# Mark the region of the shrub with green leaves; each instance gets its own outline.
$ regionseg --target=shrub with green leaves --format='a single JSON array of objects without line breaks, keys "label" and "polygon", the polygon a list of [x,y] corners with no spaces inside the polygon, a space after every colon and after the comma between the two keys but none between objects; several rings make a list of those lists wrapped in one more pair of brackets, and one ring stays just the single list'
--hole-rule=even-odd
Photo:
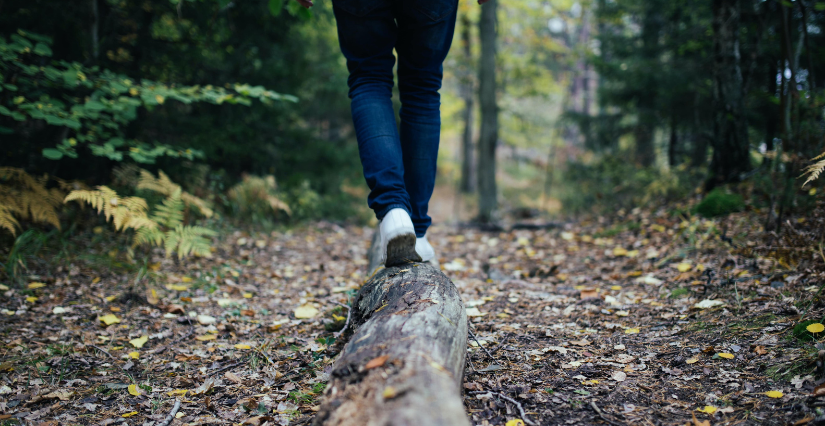
[{"label": "shrub with green leaves", "polygon": [[716,188],[707,195],[695,208],[695,212],[704,217],[709,218],[727,215],[734,212],[738,212],[743,210],[745,205],[744,201],[741,195],[726,192],[720,188]]},{"label": "shrub with green leaves", "polygon": [[179,157],[189,159],[203,156],[197,149],[180,149],[162,143],[129,139],[125,131],[126,126],[137,119],[140,107],[150,110],[171,100],[187,104],[196,102],[249,105],[256,99],[266,104],[276,101],[298,101],[295,97],[276,93],[259,86],[237,84],[221,87],[209,85],[201,86],[169,85],[146,80],[137,81],[109,70],[85,66],[78,62],[52,60],[51,38],[19,30],[8,40],[0,36],[0,134],[9,135],[29,128],[37,121],[57,127],[61,136],[56,146],[43,149],[42,154],[48,159],[77,158],[79,146],[86,145],[92,154],[121,162],[126,156],[139,163],[152,163],[160,156]]}]

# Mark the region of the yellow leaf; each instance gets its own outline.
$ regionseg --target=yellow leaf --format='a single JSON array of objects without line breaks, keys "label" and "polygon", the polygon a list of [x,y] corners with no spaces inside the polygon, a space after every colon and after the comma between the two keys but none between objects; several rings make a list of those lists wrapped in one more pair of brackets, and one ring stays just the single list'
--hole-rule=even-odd
[{"label": "yellow leaf", "polygon": [[190,288],[186,285],[178,284],[170,284],[165,286],[168,290],[179,291],[185,291],[189,289]]},{"label": "yellow leaf", "polygon": [[613,285],[615,286],[611,286],[611,290],[618,291],[622,290],[622,287],[617,285]]},{"label": "yellow leaf", "polygon": [[41,282],[31,282],[33,283],[29,283],[27,286],[28,289],[34,289],[41,288],[46,286],[46,284]]},{"label": "yellow leaf", "polygon": [[698,358],[696,357],[692,357],[694,358],[687,359],[685,362],[688,364],[692,364],[698,362]]},{"label": "yellow leaf", "polygon": [[139,349],[143,347],[144,345],[148,340],[148,336],[143,336],[138,338],[130,340],[129,343],[134,347]]},{"label": "yellow leaf", "polygon": [[33,303],[37,301],[38,299],[37,297],[33,296],[27,296],[25,300],[30,303]]},{"label": "yellow leaf", "polygon": [[525,426],[525,423],[520,419],[514,419],[507,422],[506,421],[506,426]]},{"label": "yellow leaf", "polygon": [[249,299],[253,297],[253,294],[251,293],[243,293],[243,297]]},{"label": "yellow leaf", "polygon": [[129,89],[129,91],[130,95],[135,96],[139,93],[137,89],[133,87]]},{"label": "yellow leaf", "polygon": [[197,335],[196,340],[203,341],[217,340],[217,335],[213,334],[206,334],[208,335],[204,335],[198,336]]},{"label": "yellow leaf", "polygon": [[336,314],[332,314],[333,319],[336,321],[342,321],[346,319],[346,317],[337,315]]},{"label": "yellow leaf", "polygon": [[779,391],[768,391],[764,393],[766,394],[765,395],[771,398],[781,398],[784,396],[783,392]]},{"label": "yellow leaf", "polygon": [[819,323],[812,323],[806,327],[807,331],[811,332],[812,333],[819,333],[825,330],[825,326],[823,324]]},{"label": "yellow leaf", "polygon": [[128,393],[134,396],[139,396],[141,393],[136,384],[132,384],[128,386]]},{"label": "yellow leaf", "polygon": [[685,272],[689,271],[692,267],[693,266],[689,263],[683,262],[678,264],[677,263],[676,267],[679,272]]},{"label": "yellow leaf", "polygon": [[168,396],[184,396],[187,394],[188,390],[184,389],[178,389],[176,390],[175,390],[168,392],[167,393]]},{"label": "yellow leaf", "polygon": [[391,399],[396,397],[397,396],[397,392],[395,388],[391,386],[387,386],[383,391],[382,394],[385,399]]},{"label": "yellow leaf", "polygon": [[614,256],[626,256],[628,253],[629,252],[625,249],[621,247],[615,247],[612,252]]},{"label": "yellow leaf", "polygon": [[164,97],[160,95],[156,95],[155,98],[158,104],[163,104],[165,100],[165,98]]},{"label": "yellow leaf", "polygon": [[139,357],[139,352],[135,351],[133,351],[128,354],[128,356],[132,359],[138,359]]},{"label": "yellow leaf", "polygon": [[114,324],[119,323],[120,323],[120,320],[116,315],[112,314],[107,314],[99,317],[99,321],[103,322],[106,326]]},{"label": "yellow leaf", "polygon": [[319,314],[319,310],[309,304],[298,307],[295,309],[294,314],[297,319],[307,319],[312,318]]},{"label": "yellow leaf", "polygon": [[96,284],[101,281],[101,277],[96,277],[92,280],[92,284]]},{"label": "yellow leaf", "polygon": [[115,351],[118,350],[122,350],[123,348],[123,346],[115,346],[111,347],[111,350]]},{"label": "yellow leaf", "polygon": [[251,346],[246,344],[238,344],[234,345],[234,348],[241,350],[246,350],[251,349]]},{"label": "yellow leaf", "polygon": [[185,276],[181,278],[182,282],[187,283],[192,282],[193,280],[191,277]]},{"label": "yellow leaf", "polygon": [[696,412],[697,411],[708,414],[712,414],[716,412],[718,410],[717,407],[711,406],[708,405],[701,409],[697,408]]},{"label": "yellow leaf", "polygon": [[118,296],[115,295],[111,296],[105,297],[105,301],[106,300],[109,302],[111,302],[117,298],[117,297]]},{"label": "yellow leaf", "polygon": [[561,281],[565,281],[568,277],[568,274],[562,273],[560,273],[555,276]]},{"label": "yellow leaf", "polygon": [[628,328],[624,330],[625,334],[636,334],[640,332],[640,329],[636,328]]},{"label": "yellow leaf", "polygon": [[121,415],[121,417],[128,418],[138,414],[138,412],[134,411],[133,412],[129,412]]},{"label": "yellow leaf", "polygon": [[729,353],[718,353],[717,355],[722,358],[729,359],[733,359],[735,356],[733,354]]}]

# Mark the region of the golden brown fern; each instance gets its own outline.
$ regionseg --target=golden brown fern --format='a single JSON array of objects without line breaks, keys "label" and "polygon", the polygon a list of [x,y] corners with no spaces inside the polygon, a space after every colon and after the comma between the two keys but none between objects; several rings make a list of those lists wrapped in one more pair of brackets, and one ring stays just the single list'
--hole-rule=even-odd
[{"label": "golden brown fern", "polygon": [[249,175],[245,175],[242,181],[230,189],[228,193],[229,198],[234,201],[240,211],[255,210],[258,205],[262,203],[267,206],[274,212],[282,211],[288,214],[292,214],[288,205],[275,195],[277,187],[274,176],[269,175],[264,177]]},{"label": "golden brown fern", "polygon": [[[0,205],[2,209],[0,213],[0,228],[8,229],[14,236],[19,225],[18,219],[50,224],[60,229],[59,219],[57,209],[62,204],[63,192],[60,188],[47,188],[50,179],[47,174],[41,177],[33,177],[20,168],[0,167]],[[57,180],[59,186],[61,181]]]},{"label": "golden brown fern", "polygon": [[105,186],[99,186],[94,190],[76,190],[69,193],[65,198],[64,202],[77,201],[88,203],[99,213],[103,213],[107,221],[112,220],[116,230],[151,228],[157,227],[157,223],[147,216],[148,206],[145,200],[139,197],[119,197],[115,191]]},{"label": "golden brown fern", "polygon": [[147,189],[159,193],[168,197],[172,196],[175,192],[180,191],[180,199],[188,206],[193,206],[197,208],[201,214],[208,218],[212,216],[214,212],[209,206],[207,202],[182,190],[180,186],[176,184],[162,171],[158,171],[158,179],[152,173],[140,168],[140,176],[138,179],[136,189]]},{"label": "golden brown fern", "polygon": [[813,180],[816,180],[825,168],[825,151],[819,155],[813,158],[812,161],[818,161],[806,167],[802,176],[808,175],[807,180],[803,183],[803,187]]}]

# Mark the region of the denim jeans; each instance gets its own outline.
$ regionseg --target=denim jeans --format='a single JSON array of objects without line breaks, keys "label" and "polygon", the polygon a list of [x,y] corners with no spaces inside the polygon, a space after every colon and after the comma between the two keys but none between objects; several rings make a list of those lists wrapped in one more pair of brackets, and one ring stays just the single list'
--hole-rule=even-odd
[{"label": "denim jeans", "polygon": [[[441,86],[443,71],[442,64],[451,45],[456,22],[457,0],[332,0],[337,23],[340,47],[347,61],[349,94],[353,119],[364,175],[370,190],[368,204],[379,220],[393,208],[402,208],[410,214],[418,237],[423,237],[432,221],[428,214],[428,204],[434,188],[441,123],[439,90]],[[394,50],[398,55],[398,81],[400,96],[400,132],[396,122],[392,101]]]}]

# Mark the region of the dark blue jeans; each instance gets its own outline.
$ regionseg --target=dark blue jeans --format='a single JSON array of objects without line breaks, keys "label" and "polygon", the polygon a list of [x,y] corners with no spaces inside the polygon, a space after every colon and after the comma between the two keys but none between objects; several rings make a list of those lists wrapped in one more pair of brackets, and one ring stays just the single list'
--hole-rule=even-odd
[{"label": "dark blue jeans", "polygon": [[[402,208],[410,214],[418,237],[423,236],[432,222],[428,214],[428,204],[434,188],[441,123],[439,91],[443,73],[442,64],[450,47],[456,23],[457,0],[333,0],[341,49],[347,61],[349,94],[353,119],[364,175],[370,190],[368,204],[379,220],[391,209]],[[398,53],[398,81],[400,96],[400,132],[396,122],[392,101],[394,50]]]}]

